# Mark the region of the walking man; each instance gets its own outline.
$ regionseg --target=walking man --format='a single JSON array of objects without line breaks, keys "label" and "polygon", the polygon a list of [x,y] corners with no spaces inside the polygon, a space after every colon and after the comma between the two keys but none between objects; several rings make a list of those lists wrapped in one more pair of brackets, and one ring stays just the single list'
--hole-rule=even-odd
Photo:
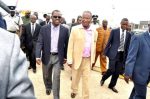
[{"label": "walking man", "polygon": [[104,84],[105,80],[111,76],[112,76],[110,83],[108,87],[108,88],[112,90],[113,92],[118,93],[118,91],[115,87],[116,84],[119,76],[119,74],[123,74],[124,72],[124,68],[126,57],[128,52],[128,48],[130,43],[131,34],[130,33],[126,31],[128,24],[128,20],[127,18],[123,18],[121,21],[121,27],[116,29],[114,29],[112,30],[107,44],[105,49],[104,53],[109,59],[109,67],[105,74],[103,75],[101,80],[100,82],[101,86]]},{"label": "walking man", "polygon": [[[60,26],[62,14],[61,13],[59,10],[54,10],[52,13],[51,20],[52,18],[52,23],[47,25],[44,25],[41,29],[37,43],[36,48],[36,60],[37,64],[40,64],[42,59],[43,75],[44,81],[46,89],[46,94],[49,95],[50,95],[52,89],[53,91],[53,93],[54,99],[60,99],[59,93],[60,91],[60,76],[61,68],[66,61],[67,51],[67,49],[69,30],[65,27],[61,25]],[[42,53],[42,58],[41,55],[41,51]],[[52,71],[53,73],[53,77],[52,76]],[[52,81],[52,77],[53,79]]]},{"label": "walking man", "polygon": [[91,23],[90,25],[92,19],[92,15],[90,11],[84,11],[82,17],[82,24],[80,25],[75,26],[72,28],[70,36],[68,45],[67,60],[68,65],[72,68],[72,82],[71,87],[72,91],[71,96],[73,98],[75,98],[78,92],[78,87],[81,76],[82,78],[82,86],[83,99],[89,99],[89,83],[90,71],[92,63],[94,63],[96,50],[97,32],[95,28],[91,27]]},{"label": "walking man", "polygon": [[100,56],[100,64],[102,75],[104,75],[107,70],[106,66],[107,64],[107,60],[105,55],[104,54],[104,50],[108,41],[110,33],[111,30],[107,27],[108,23],[108,21],[107,20],[103,20],[102,23],[102,27],[97,28],[98,34],[98,39],[96,45],[96,55],[94,64],[92,66],[92,70],[93,68],[94,67],[97,60],[98,56]]},{"label": "walking man", "polygon": [[146,99],[147,85],[150,81],[150,59],[149,61],[150,57],[150,24],[147,26],[149,27],[148,31],[139,35],[133,35],[131,40],[131,44],[129,48],[129,51],[128,56],[126,61],[125,70],[125,78],[124,78],[127,83],[129,83],[129,79],[132,79],[134,84],[134,87],[132,91],[129,99]]},{"label": "walking man", "polygon": [[36,44],[39,34],[41,27],[40,25],[36,23],[37,17],[35,15],[31,15],[30,18],[30,23],[29,23],[24,26],[24,30],[21,36],[21,42],[22,42],[21,46],[25,46],[26,50],[27,57],[28,55],[29,57],[30,64],[29,69],[33,68],[31,69],[33,69],[33,73],[36,73],[36,65],[35,50]]}]

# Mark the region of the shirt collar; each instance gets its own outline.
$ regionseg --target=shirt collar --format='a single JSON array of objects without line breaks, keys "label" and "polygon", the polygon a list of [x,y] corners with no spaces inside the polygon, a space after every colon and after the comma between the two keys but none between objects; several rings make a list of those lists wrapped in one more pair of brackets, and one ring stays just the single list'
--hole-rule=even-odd
[{"label": "shirt collar", "polygon": [[30,22],[31,26],[33,23],[35,25],[37,23],[34,23]]},{"label": "shirt collar", "polygon": [[92,31],[92,26],[90,25],[91,26],[87,29],[84,28],[82,24],[81,25],[80,23],[79,28],[84,29],[88,31]]},{"label": "shirt collar", "polygon": [[[122,28],[120,26],[120,30],[122,33]],[[124,33],[126,33],[126,30],[124,30]]]},{"label": "shirt collar", "polygon": [[51,23],[51,28],[53,29],[56,28],[54,29],[58,28],[56,29],[60,28],[60,25],[56,26],[55,26]]}]

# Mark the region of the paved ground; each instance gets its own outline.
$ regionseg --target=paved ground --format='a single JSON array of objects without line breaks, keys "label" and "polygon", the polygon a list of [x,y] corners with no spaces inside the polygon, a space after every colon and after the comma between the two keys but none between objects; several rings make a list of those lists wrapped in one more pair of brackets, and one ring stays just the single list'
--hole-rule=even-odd
[{"label": "paved ground", "polygon": [[[108,89],[107,87],[109,83],[110,79],[106,80],[104,86],[101,87],[99,83],[101,77],[100,73],[95,71],[91,71],[90,88],[90,99],[128,99],[128,97],[133,86],[132,82],[131,82],[128,84],[126,84],[124,80],[120,79],[118,81],[116,88],[118,89],[119,93],[117,94]],[[53,99],[53,95],[47,96],[45,92],[45,89],[42,76],[42,71],[41,66],[37,66],[37,72],[35,75],[30,69],[29,72],[29,76],[33,83],[36,97],[38,98],[36,99]],[[71,72],[69,67],[65,66],[65,70],[61,72],[61,82],[60,95],[60,99],[71,99],[70,94],[71,90],[70,85],[71,85],[70,76]],[[79,89],[79,93],[75,99],[82,99],[81,81],[82,81],[81,79]],[[147,93],[148,91],[147,98],[148,99],[150,99],[150,88],[148,88]]]}]

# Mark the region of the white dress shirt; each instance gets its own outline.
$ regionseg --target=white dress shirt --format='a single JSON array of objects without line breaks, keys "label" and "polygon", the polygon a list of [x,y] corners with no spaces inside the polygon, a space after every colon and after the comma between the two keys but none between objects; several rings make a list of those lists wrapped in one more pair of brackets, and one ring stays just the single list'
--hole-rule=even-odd
[{"label": "white dress shirt", "polygon": [[58,52],[58,43],[59,35],[60,25],[56,27],[52,25],[54,24],[51,23],[51,48],[50,52]]}]

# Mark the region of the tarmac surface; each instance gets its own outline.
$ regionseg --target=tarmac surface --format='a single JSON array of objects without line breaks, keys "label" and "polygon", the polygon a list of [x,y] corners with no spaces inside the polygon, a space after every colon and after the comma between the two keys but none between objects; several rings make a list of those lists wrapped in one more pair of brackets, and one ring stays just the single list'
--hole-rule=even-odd
[{"label": "tarmac surface", "polygon": [[[106,80],[103,86],[100,86],[100,81],[101,77],[102,77],[100,72],[94,71],[91,70],[90,85],[90,99],[128,99],[128,98],[133,87],[133,83],[131,81],[129,84],[125,84],[127,83],[122,79],[119,79],[117,83],[116,88],[119,92],[120,93],[114,93],[112,90],[108,89],[108,85],[110,81],[110,77],[108,80]],[[45,94],[47,93],[46,92],[43,80],[42,72],[42,68],[41,66],[37,66],[37,72],[34,74],[30,68],[29,72],[29,76],[34,86],[35,95],[37,99],[53,99],[53,94],[52,92],[49,96]],[[62,70],[61,73],[60,91],[60,99],[73,99],[70,97],[71,89],[71,82],[70,78],[71,74],[71,70],[70,67],[66,66],[65,65],[65,70]],[[81,78],[79,86],[79,90],[78,94],[75,99],[82,99],[82,80]],[[150,99],[150,88],[147,88],[147,99]]]}]

